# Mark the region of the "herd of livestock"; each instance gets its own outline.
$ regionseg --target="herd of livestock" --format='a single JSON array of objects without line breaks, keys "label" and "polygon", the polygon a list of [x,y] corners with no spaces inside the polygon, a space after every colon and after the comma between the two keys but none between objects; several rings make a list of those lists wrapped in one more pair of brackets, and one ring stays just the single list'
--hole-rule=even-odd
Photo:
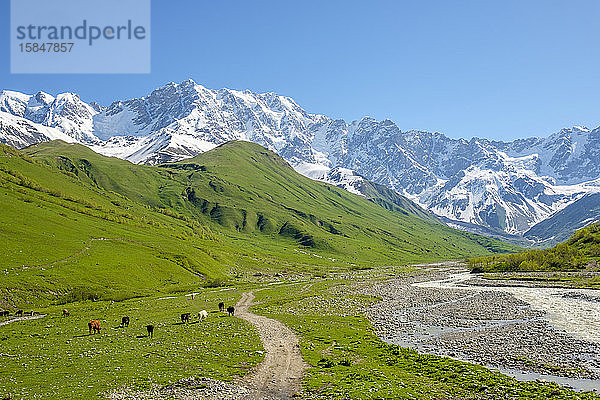
[{"label": "herd of livestock", "polygon": [[[88,324],[89,334],[99,334],[101,330],[101,324],[99,320],[91,320]],[[16,317],[22,317],[25,315],[31,315],[29,316],[39,315],[39,313],[33,311],[26,313],[22,310],[18,310],[15,314]],[[192,313],[184,313],[180,315],[181,321],[184,324],[189,322]],[[208,312],[205,310],[201,310],[198,314],[199,321],[205,321],[208,317]],[[129,326],[130,320],[129,316],[123,316],[121,320],[121,327],[125,328]],[[145,325],[149,337],[152,338],[154,333],[154,325]],[[228,306],[226,309],[230,317],[234,315],[235,309],[233,306]],[[225,312],[225,306],[223,302],[219,302],[218,307],[220,312]],[[0,316],[9,317],[11,313],[8,311],[0,311]],[[70,316],[70,312],[66,309],[62,309],[62,316]]]},{"label": "herd of livestock", "polygon": [[[14,313],[16,317],[20,317],[28,315],[32,316],[37,315],[40,313],[33,311],[26,312],[22,310],[18,310]],[[8,317],[10,316],[10,312],[6,310],[2,311],[0,311],[0,316],[4,317]]]}]

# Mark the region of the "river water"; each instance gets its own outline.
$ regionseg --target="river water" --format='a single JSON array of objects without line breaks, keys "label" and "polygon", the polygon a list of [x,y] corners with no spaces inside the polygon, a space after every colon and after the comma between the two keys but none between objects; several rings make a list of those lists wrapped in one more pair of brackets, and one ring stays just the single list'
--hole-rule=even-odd
[{"label": "river water", "polygon": [[[465,282],[474,276],[467,272],[459,272],[444,279],[416,283],[412,286],[423,288],[449,289],[471,291],[499,291],[509,293],[516,298],[529,304],[532,308],[545,313],[543,318],[556,328],[564,331],[576,338],[589,342],[600,343],[600,291],[589,289],[573,289],[509,286],[480,286],[470,285]],[[551,381],[580,390],[588,391],[592,390],[600,391],[600,380],[576,379],[526,372],[515,370],[496,368],[501,372],[521,380],[543,379]]]},{"label": "river water", "polygon": [[546,313],[545,318],[555,327],[565,331],[577,338],[588,341],[600,343],[600,291],[591,289],[537,288],[533,287],[497,286],[475,286],[464,283],[474,276],[467,272],[460,272],[448,278],[434,281],[430,281],[412,284],[415,286],[425,288],[434,288],[468,290],[475,291],[499,291],[506,292],[527,303],[533,308]]}]

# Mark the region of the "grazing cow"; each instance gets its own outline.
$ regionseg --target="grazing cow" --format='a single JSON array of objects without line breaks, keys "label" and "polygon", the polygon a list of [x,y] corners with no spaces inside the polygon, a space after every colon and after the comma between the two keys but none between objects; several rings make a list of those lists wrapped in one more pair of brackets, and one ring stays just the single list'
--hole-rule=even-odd
[{"label": "grazing cow", "polygon": [[229,316],[233,316],[235,310],[233,306],[229,306],[228,308],[227,306],[227,311],[229,314]]},{"label": "grazing cow", "polygon": [[128,327],[130,320],[131,319],[127,316],[123,316],[125,317],[122,317],[122,320],[121,325],[124,327]]},{"label": "grazing cow", "polygon": [[181,319],[182,323],[186,323],[190,321],[189,320],[191,314],[189,313],[184,313],[182,314],[181,315]]},{"label": "grazing cow", "polygon": [[225,309],[225,306],[223,302],[220,302],[218,305],[220,313],[221,311],[222,313]]},{"label": "grazing cow", "polygon": [[202,321],[208,318],[208,312],[205,310],[201,310],[198,314],[199,320]]},{"label": "grazing cow", "polygon": [[147,333],[148,331],[148,335],[151,339],[153,337],[154,327],[153,325],[146,325]]},{"label": "grazing cow", "polygon": [[94,334],[98,333],[99,334],[101,329],[100,322],[99,320],[93,320],[88,323],[89,333],[91,335],[93,331]]},{"label": "grazing cow", "polygon": [[0,311],[0,315],[4,317],[5,317],[9,316],[10,312],[6,310],[1,312]]},{"label": "grazing cow", "polygon": [[70,314],[68,310],[67,309],[63,309],[62,311],[62,315],[65,316],[69,316]]},{"label": "grazing cow", "polygon": [[20,310],[16,311],[15,315],[18,316],[23,316],[23,310]]}]

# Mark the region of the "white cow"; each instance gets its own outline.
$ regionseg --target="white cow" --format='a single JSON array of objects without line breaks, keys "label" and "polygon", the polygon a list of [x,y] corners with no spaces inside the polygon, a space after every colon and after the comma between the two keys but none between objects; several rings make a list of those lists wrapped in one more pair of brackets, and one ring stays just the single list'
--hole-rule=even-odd
[{"label": "white cow", "polygon": [[208,312],[205,310],[203,310],[198,313],[198,318],[199,316],[200,321],[206,320],[208,316]]}]

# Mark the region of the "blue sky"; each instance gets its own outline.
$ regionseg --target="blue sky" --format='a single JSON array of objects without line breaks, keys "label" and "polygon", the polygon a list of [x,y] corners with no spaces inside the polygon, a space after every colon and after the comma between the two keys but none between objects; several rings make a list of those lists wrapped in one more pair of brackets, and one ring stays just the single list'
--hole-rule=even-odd
[{"label": "blue sky", "polygon": [[206,1],[202,0],[152,1],[152,73],[145,75],[11,75],[9,61],[9,1],[3,0],[0,6],[5,35],[0,42],[0,88],[29,92],[43,90],[53,94],[66,91],[77,91],[84,100],[108,105],[114,100],[143,96],[164,83],[190,78],[207,87],[273,91],[293,98],[308,111],[353,121],[366,115],[379,119],[390,118],[403,130],[418,129],[443,132],[451,137],[484,137],[503,140],[529,136],[545,136],[566,126],[583,125],[594,127],[599,126],[600,58],[597,19],[600,14],[600,1],[350,1]]}]

